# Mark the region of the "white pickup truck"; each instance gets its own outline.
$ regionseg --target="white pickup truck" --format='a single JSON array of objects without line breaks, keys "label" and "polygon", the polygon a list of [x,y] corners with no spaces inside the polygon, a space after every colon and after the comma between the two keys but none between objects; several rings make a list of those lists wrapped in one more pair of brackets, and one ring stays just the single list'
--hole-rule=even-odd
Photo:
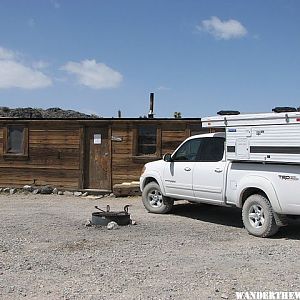
[{"label": "white pickup truck", "polygon": [[[295,134],[291,115],[287,118],[287,114],[272,114],[267,116],[269,124],[261,124],[262,115],[258,125],[248,120],[247,125],[240,126],[236,116],[226,116],[225,121],[225,132],[211,133],[193,136],[187,139],[171,154],[165,154],[162,160],[151,162],[145,165],[140,178],[140,187],[144,206],[151,213],[168,213],[172,208],[174,200],[178,199],[223,206],[232,206],[242,208],[242,219],[245,227],[250,234],[261,237],[267,237],[275,234],[280,226],[286,225],[286,215],[300,215],[300,166],[297,160],[300,158],[300,135]],[[282,117],[286,121],[292,126],[286,129],[277,120]],[[288,135],[292,130],[292,146],[288,144]],[[295,116],[295,122],[300,122],[300,113]],[[276,119],[276,125],[269,121],[271,116]],[[300,131],[300,123],[295,127]],[[214,119],[211,126],[215,126]],[[237,134],[236,139],[231,136]],[[233,121],[230,126],[230,117]],[[263,145],[268,142],[269,146]],[[276,136],[275,132],[280,132]],[[287,163],[281,161],[285,159]]]}]

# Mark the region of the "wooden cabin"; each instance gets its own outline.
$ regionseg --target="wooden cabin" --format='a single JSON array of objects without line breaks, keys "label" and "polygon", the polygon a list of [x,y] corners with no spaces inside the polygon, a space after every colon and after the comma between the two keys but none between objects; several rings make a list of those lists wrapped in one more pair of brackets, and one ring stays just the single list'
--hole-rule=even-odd
[{"label": "wooden cabin", "polygon": [[140,118],[128,119],[124,118],[74,119],[26,119],[0,118],[0,187],[21,187],[27,184],[48,185],[64,189],[79,190],[90,189],[111,191],[114,184],[125,182],[138,181],[143,165],[147,162],[160,159],[164,153],[171,152],[188,136],[207,131],[201,128],[201,119],[156,119]]}]

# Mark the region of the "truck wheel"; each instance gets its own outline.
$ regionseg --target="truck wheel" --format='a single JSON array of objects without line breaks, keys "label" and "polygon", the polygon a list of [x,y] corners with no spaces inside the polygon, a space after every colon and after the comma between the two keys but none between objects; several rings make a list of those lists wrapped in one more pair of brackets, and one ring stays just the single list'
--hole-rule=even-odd
[{"label": "truck wheel", "polygon": [[255,194],[248,197],[245,202],[243,206],[242,213],[242,217],[244,225],[247,231],[251,234],[258,237],[269,237],[273,235],[278,231],[278,227],[276,224],[274,217],[273,210],[269,201],[263,195]]},{"label": "truck wheel", "polygon": [[146,185],[143,191],[142,196],[142,200],[145,207],[148,211],[152,213],[163,214],[168,212],[172,209],[174,201],[175,200],[173,200],[162,195],[161,190],[159,186],[156,182],[150,182],[150,183]]}]

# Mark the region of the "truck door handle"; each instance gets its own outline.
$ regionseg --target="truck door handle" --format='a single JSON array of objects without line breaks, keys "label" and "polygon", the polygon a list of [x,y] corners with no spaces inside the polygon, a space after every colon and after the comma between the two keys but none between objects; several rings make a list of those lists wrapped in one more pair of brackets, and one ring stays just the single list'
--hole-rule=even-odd
[{"label": "truck door handle", "polygon": [[220,173],[224,171],[223,170],[219,168],[218,168],[214,170],[216,173]]},{"label": "truck door handle", "polygon": [[184,170],[187,171],[191,171],[191,168],[187,167],[185,167]]}]

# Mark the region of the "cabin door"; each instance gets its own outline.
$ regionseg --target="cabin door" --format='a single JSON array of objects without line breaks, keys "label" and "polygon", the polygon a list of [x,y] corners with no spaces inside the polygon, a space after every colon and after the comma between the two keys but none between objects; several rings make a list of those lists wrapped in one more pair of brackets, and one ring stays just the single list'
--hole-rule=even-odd
[{"label": "cabin door", "polygon": [[86,130],[86,157],[85,180],[85,188],[92,189],[96,189],[111,190],[111,176],[110,171],[111,160],[109,143],[108,134],[108,128],[94,127],[88,127]]}]

